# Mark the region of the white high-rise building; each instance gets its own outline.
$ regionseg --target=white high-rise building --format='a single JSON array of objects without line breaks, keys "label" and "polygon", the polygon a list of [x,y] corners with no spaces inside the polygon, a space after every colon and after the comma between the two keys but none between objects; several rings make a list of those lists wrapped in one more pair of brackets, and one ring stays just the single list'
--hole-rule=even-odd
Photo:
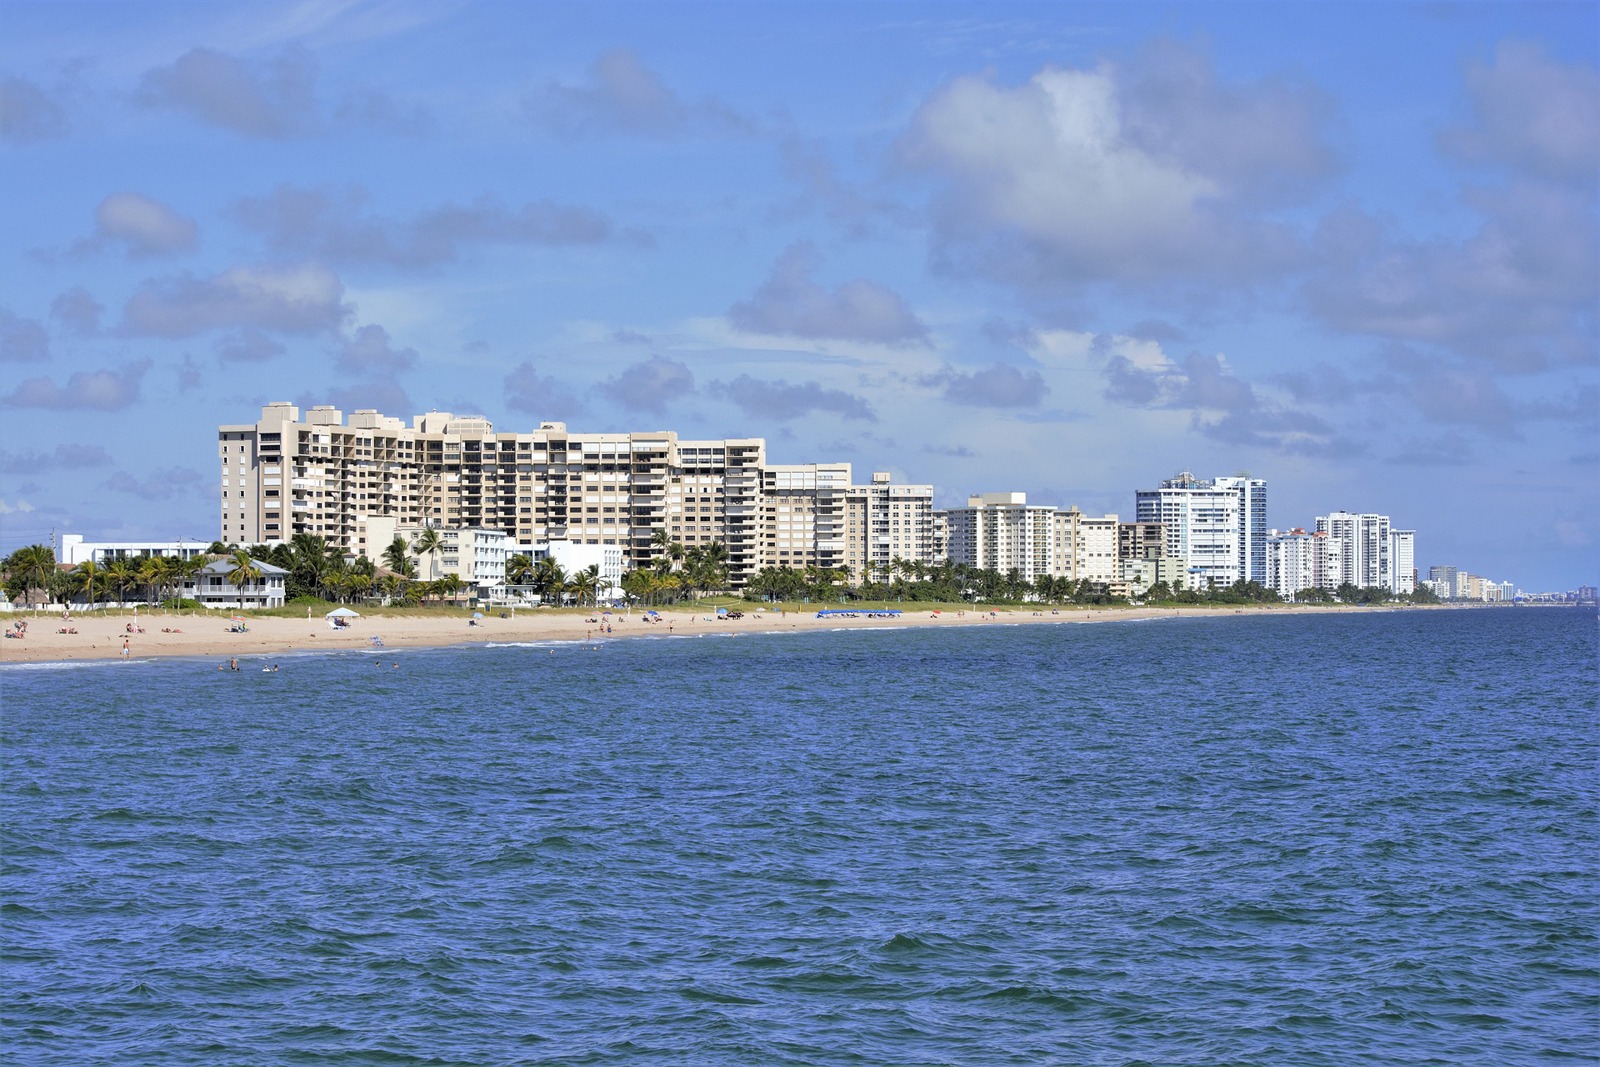
[{"label": "white high-rise building", "polygon": [[969,496],[967,507],[950,509],[935,516],[944,518],[950,560],[970,567],[1006,573],[1015,568],[1029,582],[1045,577],[1079,580],[1109,585],[1122,581],[1119,554],[1121,524],[1116,514],[1097,517],[1085,515],[1076,507],[1061,509],[1046,505],[1029,505],[1024,492],[1001,492]]},{"label": "white high-rise building", "polygon": [[1268,580],[1265,584],[1286,600],[1295,600],[1304,590],[1312,588],[1334,589],[1341,583],[1343,571],[1343,543],[1332,539],[1323,533],[1311,533],[1298,528],[1285,532],[1271,531],[1267,542]]},{"label": "white high-rise building", "polygon": [[994,570],[1004,573],[1016,568],[1028,582],[1052,574],[1054,507],[1028,504],[1023,492],[1000,492],[970,496],[966,507],[946,510],[950,560],[975,568]]},{"label": "white high-rise building", "polygon": [[1242,475],[1201,480],[1185,472],[1162,482],[1158,489],[1136,491],[1136,521],[1161,523],[1165,529],[1168,553],[1185,561],[1191,587],[1202,589],[1213,583],[1221,588],[1242,580],[1268,582],[1266,507],[1266,481]]},{"label": "white high-rise building", "polygon": [[1360,514],[1338,511],[1316,518],[1316,529],[1343,546],[1342,570],[1339,580],[1362,588],[1377,587],[1396,593],[1409,593],[1415,591],[1414,531],[1393,530],[1389,516],[1370,513]]},{"label": "white high-rise building", "polygon": [[1409,594],[1416,591],[1415,543],[1415,531],[1390,529],[1390,580],[1389,587],[1392,592],[1399,594]]}]

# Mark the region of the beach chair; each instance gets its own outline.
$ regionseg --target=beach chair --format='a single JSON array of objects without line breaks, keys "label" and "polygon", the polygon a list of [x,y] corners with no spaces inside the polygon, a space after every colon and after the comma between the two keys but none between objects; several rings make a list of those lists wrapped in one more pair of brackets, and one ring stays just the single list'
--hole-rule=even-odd
[{"label": "beach chair", "polygon": [[372,647],[384,647],[384,643],[381,636],[373,635],[368,639]]}]

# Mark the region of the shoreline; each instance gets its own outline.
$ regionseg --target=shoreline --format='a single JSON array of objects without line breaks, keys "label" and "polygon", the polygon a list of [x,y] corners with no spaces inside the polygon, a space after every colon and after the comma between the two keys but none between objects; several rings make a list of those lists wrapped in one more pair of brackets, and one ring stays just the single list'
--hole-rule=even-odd
[{"label": "shoreline", "polygon": [[75,615],[68,621],[57,615],[12,613],[5,624],[28,620],[27,637],[0,643],[0,665],[185,657],[223,659],[340,651],[402,651],[513,642],[576,642],[635,637],[705,634],[763,634],[846,629],[898,630],[993,625],[1060,625],[1169,618],[1192,618],[1460,609],[1477,605],[1346,606],[1306,605],[1057,608],[942,611],[907,609],[899,618],[869,618],[872,608],[862,607],[860,616],[816,618],[814,612],[750,612],[737,621],[718,617],[711,611],[661,610],[658,623],[645,622],[643,613],[552,613],[531,609],[512,619],[490,614],[473,626],[467,617],[367,615],[355,620],[349,629],[333,630],[323,618],[246,617],[247,633],[229,633],[227,616],[141,614],[136,622],[144,631],[127,632],[133,615]]}]

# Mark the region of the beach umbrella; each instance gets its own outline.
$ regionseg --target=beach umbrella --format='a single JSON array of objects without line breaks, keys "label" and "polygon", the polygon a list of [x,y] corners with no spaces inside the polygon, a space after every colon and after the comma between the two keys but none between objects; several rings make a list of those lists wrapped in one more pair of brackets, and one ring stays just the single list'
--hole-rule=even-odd
[{"label": "beach umbrella", "polygon": [[472,619],[483,619],[485,616],[480,612],[475,611],[472,615]]}]

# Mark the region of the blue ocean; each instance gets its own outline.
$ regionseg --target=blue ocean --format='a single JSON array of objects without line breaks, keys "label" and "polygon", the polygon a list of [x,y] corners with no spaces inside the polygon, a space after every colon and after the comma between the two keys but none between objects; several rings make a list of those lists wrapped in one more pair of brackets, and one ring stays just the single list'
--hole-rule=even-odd
[{"label": "blue ocean", "polygon": [[1338,1065],[1595,1063],[1600,1054],[1600,653],[1593,610],[1509,608],[1264,617],[1245,614],[1082,625],[627,639],[614,642],[305,655],[232,674],[195,659],[0,669],[3,735],[0,1047],[8,1064]]}]

